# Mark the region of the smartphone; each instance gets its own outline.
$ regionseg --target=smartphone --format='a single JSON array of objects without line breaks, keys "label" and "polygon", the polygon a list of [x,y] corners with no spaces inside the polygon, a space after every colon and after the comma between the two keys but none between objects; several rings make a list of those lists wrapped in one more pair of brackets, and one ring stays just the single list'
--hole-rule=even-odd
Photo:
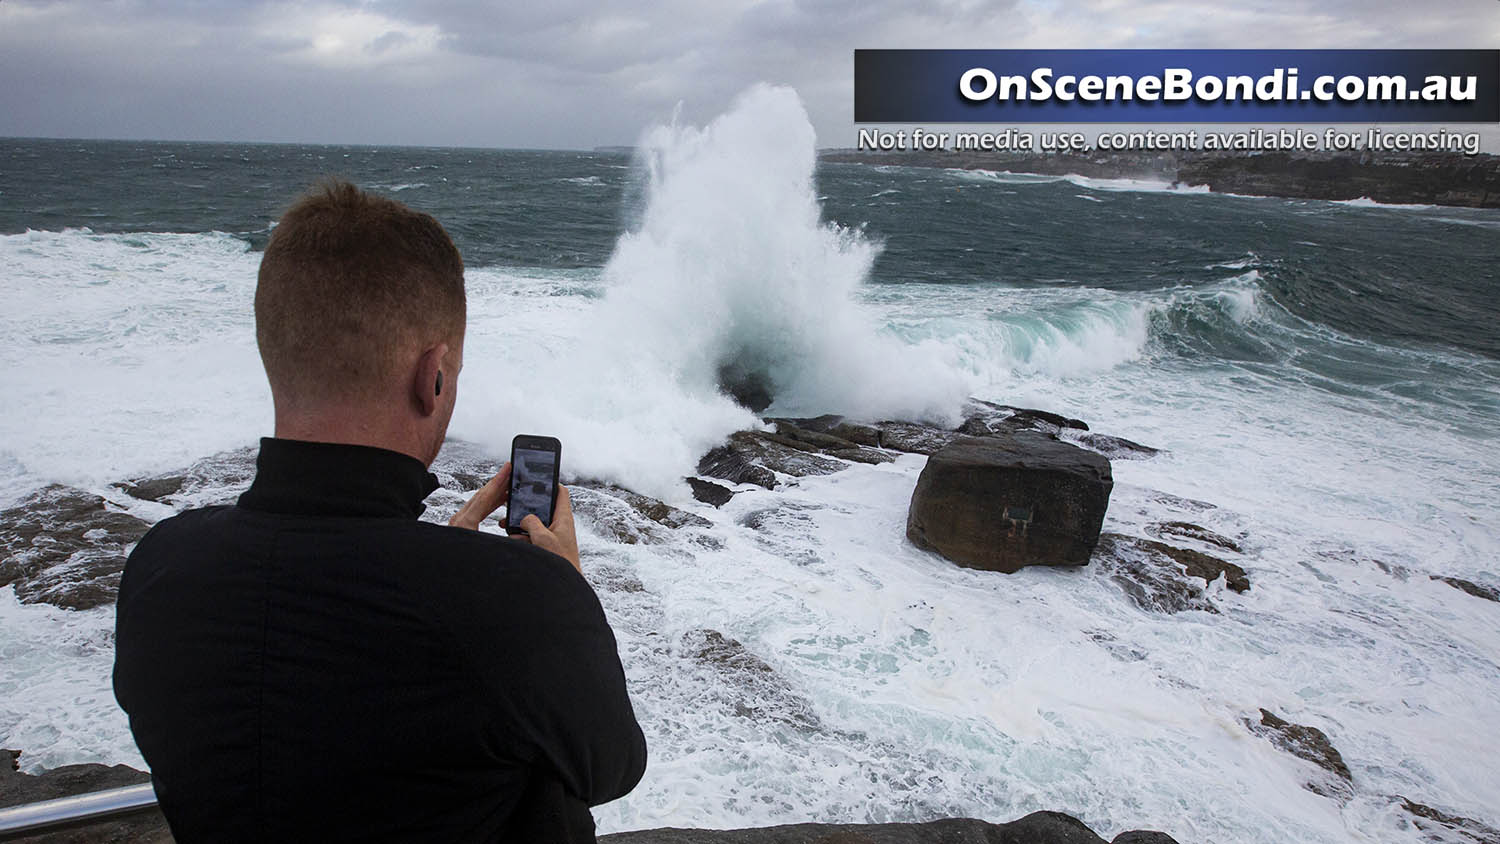
[{"label": "smartphone", "polygon": [[518,435],[513,439],[511,455],[512,473],[510,482],[509,501],[505,527],[509,534],[524,532],[520,525],[526,515],[535,513],[544,525],[552,525],[557,499],[561,445],[559,440],[553,437],[530,435]]}]

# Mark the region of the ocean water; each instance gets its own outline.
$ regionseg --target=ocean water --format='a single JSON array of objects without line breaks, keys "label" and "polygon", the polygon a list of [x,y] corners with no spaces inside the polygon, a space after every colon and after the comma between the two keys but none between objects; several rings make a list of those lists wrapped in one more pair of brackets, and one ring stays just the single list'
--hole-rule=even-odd
[{"label": "ocean water", "polygon": [[[626,546],[585,524],[586,562],[612,620],[653,759],[634,793],[595,812],[602,832],[667,825],[729,827],[805,821],[893,821],[963,814],[1003,821],[1040,808],[1071,811],[1108,837],[1130,827],[1161,828],[1185,842],[1417,842],[1426,840],[1399,808],[1400,796],[1500,827],[1500,607],[1428,578],[1435,574],[1500,587],[1500,299],[1500,218],[1495,212],[1226,196],[1150,183],[816,163],[813,132],[793,91],[753,88],[708,126],[646,126],[636,154],[0,139],[0,506],[51,480],[92,489],[251,444],[272,425],[249,313],[259,252],[281,207],[320,174],[340,174],[437,216],[466,257],[471,320],[453,435],[500,454],[517,431],[556,433],[564,442],[564,476],[611,479],[704,516],[712,528]],[[1141,535],[1152,522],[1186,519],[1238,540],[1253,589],[1241,596],[1213,587],[1221,614],[1142,612],[1098,566],[1001,575],[959,569],[904,542],[905,515],[921,456],[739,494],[720,511],[692,501],[682,480],[705,450],[755,419],[716,391],[717,368],[728,362],[765,373],[778,385],[777,413],[955,421],[965,395],[1057,411],[1166,452],[1150,460],[1117,461],[1106,530]],[[141,763],[109,691],[113,613],[22,605],[0,589],[0,746],[23,748],[28,769],[80,761]],[[1305,790],[1318,771],[1245,728],[1261,707],[1326,732],[1354,774],[1345,800]],[[695,658],[708,628],[738,641],[772,672],[744,672]]]}]

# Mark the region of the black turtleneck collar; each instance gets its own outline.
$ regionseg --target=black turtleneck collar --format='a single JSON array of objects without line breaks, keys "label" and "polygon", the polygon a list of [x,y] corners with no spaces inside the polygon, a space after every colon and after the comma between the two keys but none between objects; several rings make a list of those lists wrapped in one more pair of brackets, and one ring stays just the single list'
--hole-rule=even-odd
[{"label": "black turtleneck collar", "polygon": [[266,437],[262,438],[254,483],[239,499],[239,506],[272,513],[337,516],[417,518],[426,509],[423,500],[440,485],[435,476],[417,459],[406,454],[371,446],[314,442]]}]

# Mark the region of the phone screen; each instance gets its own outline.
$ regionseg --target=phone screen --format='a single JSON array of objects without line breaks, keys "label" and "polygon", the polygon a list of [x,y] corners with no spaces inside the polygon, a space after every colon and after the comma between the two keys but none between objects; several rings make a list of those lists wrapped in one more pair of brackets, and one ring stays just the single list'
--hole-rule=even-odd
[{"label": "phone screen", "polygon": [[512,476],[507,523],[509,527],[519,528],[521,522],[527,514],[536,514],[544,525],[551,525],[553,518],[554,489],[557,467],[558,453],[551,450],[515,447],[512,456]]}]

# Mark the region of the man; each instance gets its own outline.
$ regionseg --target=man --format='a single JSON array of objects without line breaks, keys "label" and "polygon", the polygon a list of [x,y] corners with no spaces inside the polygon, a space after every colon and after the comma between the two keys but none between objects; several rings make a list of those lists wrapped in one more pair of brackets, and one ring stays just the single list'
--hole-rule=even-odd
[{"label": "man", "polygon": [[264,251],[255,299],[257,340],[274,399],[275,437],[262,439],[255,480],[236,505],[191,510],[156,524],[129,556],[119,594],[114,685],[177,841],[593,841],[588,807],[626,795],[644,773],[646,745],[631,708],[613,634],[581,570],[568,491],[561,488],[552,525],[528,515],[518,540],[476,530],[506,500],[510,470],[508,463],[444,526],[416,520],[438,482],[427,470],[439,451],[456,401],[466,316],[461,255],[433,218],[335,181],[303,198],[284,215]]}]

